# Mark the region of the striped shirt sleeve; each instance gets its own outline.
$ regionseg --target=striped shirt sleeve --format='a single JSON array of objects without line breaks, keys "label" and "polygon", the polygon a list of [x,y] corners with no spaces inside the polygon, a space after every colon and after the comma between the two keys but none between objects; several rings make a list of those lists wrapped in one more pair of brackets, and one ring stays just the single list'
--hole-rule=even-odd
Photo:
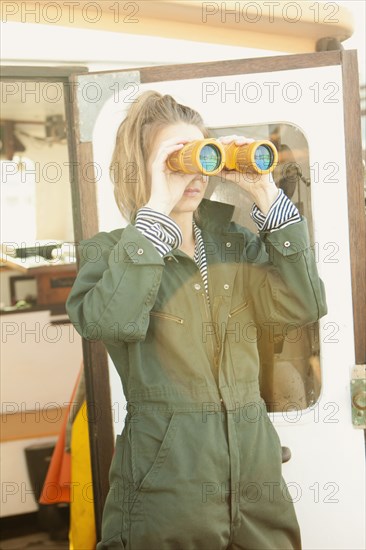
[{"label": "striped shirt sleeve", "polygon": [[195,238],[195,247],[194,260],[199,268],[204,283],[207,299],[210,306],[210,301],[208,289],[208,272],[207,261],[204,243],[200,229],[197,225],[193,218],[193,227]]},{"label": "striped shirt sleeve", "polygon": [[288,225],[301,221],[301,217],[299,211],[289,198],[285,194],[282,189],[279,189],[279,195],[271,206],[266,216],[260,210],[256,204],[253,204],[250,215],[258,227],[259,231],[274,231],[285,227]]},{"label": "striped shirt sleeve", "polygon": [[147,238],[153,243],[159,253],[162,257],[173,249],[178,248],[182,245],[183,237],[180,228],[172,218],[149,207],[143,206],[137,212],[134,225]]}]

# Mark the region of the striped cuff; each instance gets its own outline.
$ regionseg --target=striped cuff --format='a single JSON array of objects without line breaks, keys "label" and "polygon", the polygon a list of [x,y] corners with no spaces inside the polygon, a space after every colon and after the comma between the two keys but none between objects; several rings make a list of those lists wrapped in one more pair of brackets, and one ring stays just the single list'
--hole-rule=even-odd
[{"label": "striped cuff", "polygon": [[137,212],[134,226],[147,238],[153,243],[159,253],[162,257],[173,249],[178,248],[182,245],[183,237],[180,228],[172,218],[149,207],[143,206]]},{"label": "striped cuff", "polygon": [[280,229],[285,227],[288,225],[301,221],[301,217],[297,208],[285,194],[281,188],[279,194],[266,215],[262,213],[256,204],[253,204],[250,215],[257,226],[259,231],[271,231]]}]

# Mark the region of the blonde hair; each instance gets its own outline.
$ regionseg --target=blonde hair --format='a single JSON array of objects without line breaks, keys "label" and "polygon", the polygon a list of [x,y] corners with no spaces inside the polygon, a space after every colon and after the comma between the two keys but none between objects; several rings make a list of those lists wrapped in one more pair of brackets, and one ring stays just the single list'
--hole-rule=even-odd
[{"label": "blonde hair", "polygon": [[137,210],[149,201],[151,189],[147,179],[146,165],[151,149],[153,138],[160,129],[166,126],[182,122],[197,126],[202,132],[204,137],[208,137],[208,131],[205,126],[201,114],[187,106],[177,103],[171,95],[163,95],[155,91],[146,91],[139,96],[129,109],[126,117],[120,125],[117,133],[115,146],[109,168],[110,176],[114,186],[114,195],[117,205],[123,216],[131,222],[135,220]]}]

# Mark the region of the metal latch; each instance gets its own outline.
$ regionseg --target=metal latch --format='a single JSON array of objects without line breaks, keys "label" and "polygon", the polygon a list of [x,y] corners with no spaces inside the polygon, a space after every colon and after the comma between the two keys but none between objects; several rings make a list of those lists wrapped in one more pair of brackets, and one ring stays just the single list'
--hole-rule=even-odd
[{"label": "metal latch", "polygon": [[366,365],[356,365],[352,368],[351,375],[351,394],[352,418],[353,426],[357,428],[366,429]]}]

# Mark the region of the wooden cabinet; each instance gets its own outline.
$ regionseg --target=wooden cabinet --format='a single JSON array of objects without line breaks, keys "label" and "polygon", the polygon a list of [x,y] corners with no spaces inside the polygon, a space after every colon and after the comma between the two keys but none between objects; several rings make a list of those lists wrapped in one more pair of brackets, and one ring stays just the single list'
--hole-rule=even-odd
[{"label": "wooden cabinet", "polygon": [[65,304],[66,300],[76,277],[76,262],[70,263],[58,263],[53,264],[41,257],[17,258],[2,254],[0,258],[3,268],[14,270],[18,274],[10,278],[10,300],[13,305],[17,301],[16,282],[27,279],[34,279],[36,283],[37,301],[37,305]]}]

